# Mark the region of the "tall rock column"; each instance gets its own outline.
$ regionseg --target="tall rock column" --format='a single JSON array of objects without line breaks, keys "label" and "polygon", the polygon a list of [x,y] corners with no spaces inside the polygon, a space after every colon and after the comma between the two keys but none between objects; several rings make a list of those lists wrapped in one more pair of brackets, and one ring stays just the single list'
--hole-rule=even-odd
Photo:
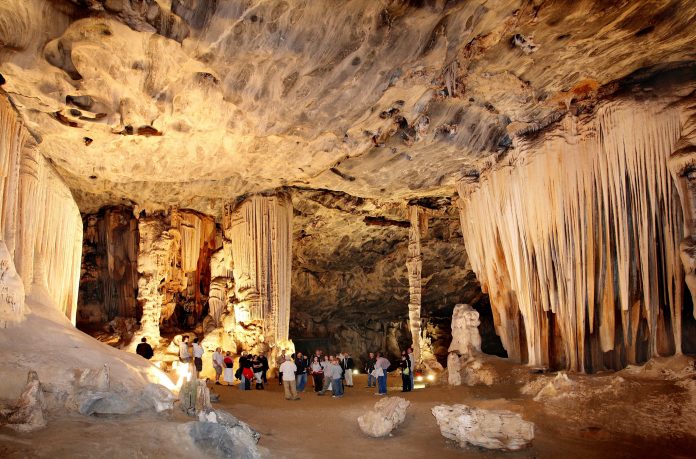
[{"label": "tall rock column", "polygon": [[408,308],[409,326],[412,337],[412,345],[416,362],[419,366],[422,361],[421,344],[421,285],[422,281],[421,277],[422,271],[421,236],[427,229],[427,215],[420,210],[418,206],[409,206],[409,215],[410,223],[407,268],[408,272],[409,288],[409,303]]},{"label": "tall rock column", "polygon": [[291,198],[285,192],[269,196],[253,195],[236,205],[225,207],[224,228],[226,238],[231,241],[235,283],[235,295],[239,301],[235,307],[235,318],[237,323],[249,323],[255,321],[261,321],[263,328],[263,338],[269,347],[287,346],[290,314],[292,242],[292,220],[293,210]]}]

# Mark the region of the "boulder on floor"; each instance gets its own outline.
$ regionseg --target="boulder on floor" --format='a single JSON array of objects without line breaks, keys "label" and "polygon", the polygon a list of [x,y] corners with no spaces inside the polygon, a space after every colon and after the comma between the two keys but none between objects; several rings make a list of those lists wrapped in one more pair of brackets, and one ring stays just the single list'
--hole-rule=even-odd
[{"label": "boulder on floor", "polygon": [[358,422],[360,429],[367,435],[373,437],[384,437],[388,435],[405,420],[406,410],[410,406],[410,402],[400,397],[387,397],[377,402],[372,410],[359,417]]},{"label": "boulder on floor", "polygon": [[432,408],[432,412],[444,437],[458,442],[460,446],[464,447],[468,444],[478,446],[489,449],[518,450],[529,445],[534,437],[534,424],[525,420],[518,414],[505,410],[484,410],[457,404],[452,406],[440,405]]},{"label": "boulder on floor", "polygon": [[34,371],[29,371],[27,379],[27,383],[18,401],[11,407],[0,409],[0,425],[5,425],[17,431],[24,432],[28,432],[36,430],[46,426],[46,421],[42,407],[43,395],[37,373]]},{"label": "boulder on floor", "polygon": [[260,434],[245,423],[223,410],[210,410],[205,413],[199,413],[199,421],[190,422],[182,425],[181,429],[189,436],[196,446],[206,453],[219,457],[231,457],[243,459],[256,459],[260,458],[257,444]]}]

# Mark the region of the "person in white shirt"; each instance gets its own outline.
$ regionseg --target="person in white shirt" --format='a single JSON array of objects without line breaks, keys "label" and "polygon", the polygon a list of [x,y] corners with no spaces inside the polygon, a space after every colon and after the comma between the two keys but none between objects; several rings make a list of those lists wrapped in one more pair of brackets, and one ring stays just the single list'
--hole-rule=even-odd
[{"label": "person in white shirt", "polygon": [[215,384],[220,385],[219,380],[222,374],[224,366],[224,359],[221,352],[221,348],[218,346],[212,356],[212,362],[216,375]]},{"label": "person in white shirt", "polygon": [[285,397],[286,400],[298,400],[300,399],[297,393],[295,373],[297,371],[297,367],[290,357],[286,355],[285,360],[280,366],[279,370],[282,375]]},{"label": "person in white shirt", "polygon": [[183,335],[180,343],[179,344],[179,353],[180,361],[186,363],[190,362],[191,358],[189,351],[188,345],[189,335]]},{"label": "person in white shirt", "polygon": [[197,372],[201,373],[202,369],[202,358],[204,353],[204,349],[198,344],[200,340],[196,337],[193,341],[193,350],[194,364]]}]

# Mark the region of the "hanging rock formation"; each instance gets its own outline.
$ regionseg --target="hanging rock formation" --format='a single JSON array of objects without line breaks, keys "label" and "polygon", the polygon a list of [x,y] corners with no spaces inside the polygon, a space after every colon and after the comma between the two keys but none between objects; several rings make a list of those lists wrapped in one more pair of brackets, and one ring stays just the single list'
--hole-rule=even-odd
[{"label": "hanging rock formation", "polygon": [[137,268],[138,242],[138,223],[130,207],[108,207],[98,214],[90,214],[83,217],[83,222],[85,229],[81,280],[77,322],[84,324],[103,324],[117,317],[134,318],[139,317],[137,303],[138,275]]},{"label": "hanging rock formation", "polygon": [[567,116],[560,127],[541,137],[540,141],[518,139],[509,159],[481,175],[480,180],[462,181],[459,186],[462,228],[473,269],[491,298],[497,330],[510,357],[530,364],[584,370],[618,367],[654,356],[681,352],[682,267],[678,255],[683,222],[676,189],[666,164],[680,134],[679,113],[675,108],[625,99],[600,105],[591,116]]},{"label": "hanging rock formation", "polygon": [[[6,276],[3,295],[8,305],[1,309],[0,323],[6,325],[20,321],[23,308],[25,293],[45,294],[66,317],[75,323],[82,240],[82,221],[77,207],[70,191],[51,166],[38,151],[38,147],[4,95],[0,97],[0,178],[2,182],[0,189],[0,201],[2,205],[0,217],[0,233],[8,254],[2,258],[2,268]],[[12,260],[23,285],[23,292],[13,273]]]},{"label": "hanging rock formation", "polygon": [[225,237],[232,242],[232,256],[234,261],[235,295],[237,299],[234,309],[236,324],[248,324],[256,322],[262,324],[262,334],[259,338],[271,348],[278,346],[287,347],[290,316],[292,241],[292,225],[293,207],[289,196],[282,193],[269,196],[261,195],[250,196],[235,206],[226,207],[223,219]]}]

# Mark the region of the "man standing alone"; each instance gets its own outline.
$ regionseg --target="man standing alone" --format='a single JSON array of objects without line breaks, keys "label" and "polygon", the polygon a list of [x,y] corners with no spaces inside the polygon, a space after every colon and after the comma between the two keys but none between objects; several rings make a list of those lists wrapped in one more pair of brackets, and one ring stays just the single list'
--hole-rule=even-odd
[{"label": "man standing alone", "polygon": [[220,385],[219,379],[220,379],[223,370],[224,364],[224,359],[221,352],[221,348],[217,347],[212,357],[212,361],[216,376],[215,383],[216,384]]},{"label": "man standing alone", "polygon": [[147,343],[147,340],[144,336],[141,340],[141,343],[138,344],[136,348],[136,353],[149,360],[153,357],[153,350],[151,346]]},{"label": "man standing alone", "polygon": [[295,363],[291,360],[290,356],[286,356],[285,361],[280,366],[279,370],[282,375],[285,397],[286,400],[299,400],[296,387],[295,373],[297,369]]}]

